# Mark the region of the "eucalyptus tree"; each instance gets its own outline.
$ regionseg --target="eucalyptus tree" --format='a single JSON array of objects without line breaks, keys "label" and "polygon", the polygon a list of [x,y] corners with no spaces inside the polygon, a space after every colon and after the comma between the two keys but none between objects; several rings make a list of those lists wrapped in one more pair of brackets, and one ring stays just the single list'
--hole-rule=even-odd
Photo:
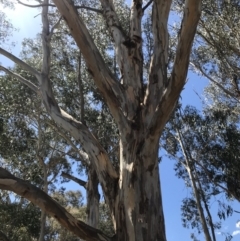
[{"label": "eucalyptus tree", "polygon": [[[115,235],[111,237],[96,229],[76,219],[59,204],[44,192],[35,186],[18,178],[5,169],[0,168],[0,188],[12,191],[29,200],[55,218],[64,226],[84,240],[150,240],[166,240],[164,219],[159,176],[158,155],[159,138],[168,119],[173,110],[185,83],[188,69],[190,52],[201,12],[201,0],[185,1],[184,13],[179,31],[175,56],[171,71],[168,71],[169,51],[168,19],[172,1],[149,1],[145,6],[141,0],[133,1],[127,23],[129,29],[124,28],[114,2],[106,0],[89,2],[89,5],[81,5],[81,1],[73,1],[69,0],[57,1],[44,0],[41,4],[35,6],[42,6],[42,55],[41,70],[37,69],[1,48],[0,53],[4,55],[26,70],[38,80],[38,85],[3,67],[0,68],[24,83],[40,96],[48,114],[57,125],[71,136],[78,143],[77,147],[85,152],[85,157],[91,162],[91,166],[96,172],[112,217],[115,231]],[[66,23],[75,42],[85,61],[86,67],[110,112],[119,132],[119,169],[115,169],[108,152],[87,125],[78,120],[78,116],[74,116],[63,110],[55,97],[52,85],[51,72],[54,59],[51,53],[51,40],[57,27],[62,24],[62,20],[53,25],[49,17],[49,9],[56,7]],[[80,13],[83,8],[94,11],[102,16],[115,52],[118,74],[114,73],[109,67],[101,52],[94,42]],[[150,4],[152,8],[152,21],[153,51],[147,79],[143,79],[143,59],[142,20],[145,10]]]},{"label": "eucalyptus tree", "polygon": [[239,66],[240,54],[239,50],[240,44],[239,37],[240,33],[239,29],[240,25],[240,20],[239,16],[240,12],[240,8],[239,1],[232,0],[230,1],[210,1],[205,2],[203,5],[202,15],[197,32],[197,40],[192,53],[191,65],[195,71],[209,80],[211,84],[206,90],[208,100],[214,109],[226,109],[230,108],[239,114],[240,80],[240,64]]},{"label": "eucalyptus tree", "polygon": [[10,21],[4,12],[4,8],[13,8],[14,5],[13,5],[12,1],[7,1],[1,0],[0,3],[0,27],[1,25],[0,34],[0,46],[2,46],[2,44],[7,42],[8,38],[11,34],[12,30],[14,29]]},{"label": "eucalyptus tree", "polygon": [[0,231],[0,240],[9,241],[15,240],[18,241],[36,240],[38,238],[40,230],[40,225],[39,220],[40,216],[40,212],[39,208],[33,205],[27,201],[17,199],[16,197],[15,201],[13,196],[10,198],[8,193],[5,191],[0,194],[0,220],[1,224]]},{"label": "eucalyptus tree", "polygon": [[[221,228],[221,221],[214,222],[209,208],[210,202],[214,199],[220,200],[219,196],[225,193],[226,201],[234,198],[239,201],[239,169],[238,165],[239,159],[239,143],[240,139],[238,124],[239,126],[239,118],[229,110],[227,111],[215,111],[207,109],[204,110],[204,115],[199,114],[196,109],[188,106],[183,110],[179,107],[167,125],[162,140],[162,146],[167,152],[169,156],[177,161],[175,167],[176,175],[184,180],[186,186],[191,188],[191,197],[183,199],[182,214],[183,226],[188,227],[196,228],[199,232],[203,232],[206,240],[216,240],[215,234],[215,230]],[[218,201],[218,215],[220,219],[224,219],[232,214],[233,211],[230,204]],[[228,234],[227,239],[231,238]]]}]

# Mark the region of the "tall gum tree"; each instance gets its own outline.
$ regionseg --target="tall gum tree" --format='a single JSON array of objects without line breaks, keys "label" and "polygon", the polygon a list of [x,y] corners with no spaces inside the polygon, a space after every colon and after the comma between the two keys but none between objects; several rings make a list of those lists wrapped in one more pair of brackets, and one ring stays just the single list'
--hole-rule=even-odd
[{"label": "tall gum tree", "polygon": [[[1,65],[0,69],[13,76],[28,86],[40,95],[47,111],[53,120],[73,137],[81,146],[90,158],[92,166],[95,170],[111,213],[116,233],[113,237],[109,237],[100,231],[82,222],[77,220],[55,201],[41,190],[26,182],[14,176],[4,169],[0,167],[0,188],[12,191],[28,199],[47,213],[57,219],[61,224],[84,240],[153,241],[166,240],[164,219],[159,176],[158,155],[159,139],[166,123],[173,110],[185,83],[188,69],[190,52],[201,12],[201,0],[185,0],[184,11],[173,65],[170,76],[167,72],[168,61],[169,35],[167,26],[172,0],[158,0],[150,1],[147,5],[152,4],[152,34],[154,39],[152,56],[148,76],[147,87],[144,87],[143,76],[142,19],[145,8],[141,0],[132,1],[128,33],[124,32],[112,0],[100,0],[102,8],[100,12],[105,20],[115,47],[116,58],[120,74],[119,78],[113,74],[104,61],[78,11],[79,7],[75,6],[73,0],[52,1],[44,0],[42,4],[42,44],[43,54],[41,71],[38,71],[4,49],[0,48],[0,53],[7,57],[36,77],[38,81],[38,86]],[[56,6],[67,25],[84,59],[89,72],[108,107],[118,127],[120,135],[120,156],[119,171],[115,170],[107,153],[98,140],[84,124],[77,120],[60,108],[54,96],[50,80],[51,66],[51,39],[55,26],[50,28],[48,17],[49,3]]]}]

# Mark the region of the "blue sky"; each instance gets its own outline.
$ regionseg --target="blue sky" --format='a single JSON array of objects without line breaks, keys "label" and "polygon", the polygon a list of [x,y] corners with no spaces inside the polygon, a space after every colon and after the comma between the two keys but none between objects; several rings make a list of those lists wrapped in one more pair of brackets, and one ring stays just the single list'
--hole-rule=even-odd
[{"label": "blue sky", "polygon": [[[190,241],[190,234],[192,230],[183,228],[181,222],[180,208],[182,199],[189,195],[189,191],[185,186],[182,180],[179,180],[175,175],[173,169],[174,161],[164,158],[160,166],[161,180],[163,200],[165,219],[166,223],[167,239],[169,241],[174,241],[179,240]],[[19,28],[19,31],[14,32],[12,39],[12,41],[16,41],[16,47],[13,48],[8,46],[8,50],[10,49],[12,53],[18,55],[21,50],[21,42],[24,38],[33,37],[40,31],[41,23],[41,16],[34,17],[39,13],[36,9],[27,8],[23,6],[19,6],[14,11],[4,10],[7,14],[9,19],[11,19],[15,27]],[[189,73],[188,77],[188,81],[182,93],[182,101],[184,105],[190,104],[196,106],[199,110],[203,107],[199,95],[201,98],[204,86],[207,84],[207,80],[192,73]],[[236,223],[240,218],[240,214],[234,214],[233,216],[225,221],[222,226],[222,232],[228,232],[232,235],[235,231],[235,235],[233,241],[239,240],[240,236],[240,222]],[[5,66],[13,65],[12,63],[0,55],[0,62]],[[211,207],[215,214],[213,212],[213,219],[218,220],[216,213],[216,200],[213,200],[213,203]],[[69,182],[68,187],[72,189],[79,189],[79,186],[72,182]],[[234,205],[234,209],[240,211],[239,205],[235,201]],[[220,235],[217,235],[217,241],[223,241],[224,237]],[[204,240],[203,236],[197,236],[201,241]],[[195,92],[199,93],[198,97]]]}]

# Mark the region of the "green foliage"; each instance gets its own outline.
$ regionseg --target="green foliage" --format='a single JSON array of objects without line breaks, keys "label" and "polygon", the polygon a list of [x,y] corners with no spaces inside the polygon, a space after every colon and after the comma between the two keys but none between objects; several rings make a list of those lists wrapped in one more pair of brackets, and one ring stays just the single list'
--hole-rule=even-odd
[{"label": "green foliage", "polygon": [[1,201],[0,204],[0,221],[1,225],[0,229],[10,240],[19,241],[25,241],[34,240],[39,237],[40,227],[40,210],[33,205],[28,203],[26,204],[21,204],[21,202],[15,202],[9,203]]},{"label": "green foliage", "polygon": [[[239,150],[240,136],[238,119],[232,111],[228,111],[209,109],[205,109],[202,115],[193,107],[187,106],[184,110],[179,105],[177,109],[167,125],[162,138],[162,146],[167,152],[169,157],[177,161],[175,165],[176,174],[179,178],[183,179],[187,187],[192,187],[191,180],[187,171],[186,166],[192,171],[201,200],[201,206],[208,207],[212,197],[215,197],[221,193],[225,193],[227,198],[240,200],[239,191],[240,184],[239,171]],[[195,198],[192,192],[192,196],[183,200],[182,209],[182,219],[184,227],[196,228],[198,233],[202,232],[201,220]],[[232,210],[231,205],[218,201],[218,215],[221,221],[232,215]],[[221,229],[221,222],[216,222],[212,224],[214,229]],[[211,223],[208,214],[206,212],[206,220],[209,226]]]}]

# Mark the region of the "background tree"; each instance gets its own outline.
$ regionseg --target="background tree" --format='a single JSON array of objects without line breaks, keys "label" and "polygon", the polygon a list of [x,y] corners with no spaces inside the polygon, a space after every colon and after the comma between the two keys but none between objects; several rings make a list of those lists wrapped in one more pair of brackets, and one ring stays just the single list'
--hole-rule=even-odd
[{"label": "background tree", "polygon": [[[172,118],[167,125],[163,136],[162,143],[163,147],[171,158],[178,160],[175,166],[176,174],[178,177],[183,179],[187,187],[191,187],[192,191],[191,197],[183,200],[182,210],[183,212],[183,225],[189,227],[189,226],[197,228],[198,232],[203,231],[207,240],[216,240],[215,233],[215,229],[221,228],[221,224],[219,221],[214,223],[210,210],[210,204],[213,198],[218,200],[218,216],[222,220],[231,215],[233,211],[230,204],[223,203],[219,197],[224,193],[228,200],[235,199],[239,201],[238,195],[239,183],[238,170],[239,136],[238,119],[235,114],[230,111],[214,111],[210,109],[204,109],[204,115],[201,115],[195,108],[188,106],[183,110],[179,107]],[[227,236],[228,241],[231,236]]]}]

